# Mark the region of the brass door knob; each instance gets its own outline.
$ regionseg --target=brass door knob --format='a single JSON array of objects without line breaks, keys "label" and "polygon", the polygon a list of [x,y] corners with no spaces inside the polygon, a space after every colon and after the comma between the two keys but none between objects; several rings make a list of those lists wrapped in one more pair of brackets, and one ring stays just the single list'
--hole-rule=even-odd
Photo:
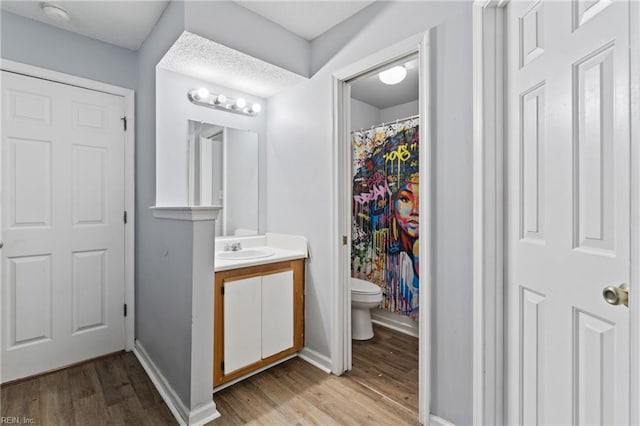
[{"label": "brass door knob", "polygon": [[628,292],[629,288],[628,284],[624,283],[619,286],[620,287],[609,286],[603,289],[603,296],[606,302],[612,305],[619,305],[623,304],[628,307]]}]

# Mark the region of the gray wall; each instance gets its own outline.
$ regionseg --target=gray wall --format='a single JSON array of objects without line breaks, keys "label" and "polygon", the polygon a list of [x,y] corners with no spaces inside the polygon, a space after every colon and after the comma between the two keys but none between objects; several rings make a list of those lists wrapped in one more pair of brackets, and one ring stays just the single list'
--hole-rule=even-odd
[{"label": "gray wall", "polygon": [[351,102],[351,131],[358,131],[362,129],[368,129],[373,125],[381,124],[381,111],[376,107],[356,99],[352,97]]},{"label": "gray wall", "polygon": [[388,123],[393,122],[398,119],[402,119],[408,117],[419,114],[419,104],[418,100],[416,100],[401,104],[397,105],[380,110],[380,117],[382,122]]},{"label": "gray wall", "polygon": [[438,37],[433,42],[434,73],[432,82],[434,119],[434,215],[435,225],[433,246],[435,254],[432,312],[433,323],[432,394],[431,412],[459,425],[470,424],[472,419],[472,166],[472,58],[472,2],[443,2],[377,2],[312,42],[312,67],[314,74],[310,80],[269,99],[267,131],[268,150],[267,165],[267,227],[268,231],[306,235],[309,240],[311,256],[307,264],[306,287],[306,346],[322,354],[330,355],[332,302],[331,273],[334,261],[331,257],[332,171],[331,159],[332,127],[331,79],[334,72],[399,41],[432,28],[437,28]]},{"label": "gray wall", "polygon": [[137,52],[102,42],[10,13],[1,10],[0,15],[1,22],[0,53],[2,58],[119,86],[136,89],[138,76],[137,65]]},{"label": "gray wall", "polygon": [[184,28],[184,3],[171,1],[152,32],[139,50],[138,90],[136,100],[136,263],[136,337],[186,406],[190,407],[191,363],[191,323],[192,295],[191,291],[193,234],[191,222],[186,222],[154,219],[149,207],[155,205],[156,79],[156,65],[182,32]]}]

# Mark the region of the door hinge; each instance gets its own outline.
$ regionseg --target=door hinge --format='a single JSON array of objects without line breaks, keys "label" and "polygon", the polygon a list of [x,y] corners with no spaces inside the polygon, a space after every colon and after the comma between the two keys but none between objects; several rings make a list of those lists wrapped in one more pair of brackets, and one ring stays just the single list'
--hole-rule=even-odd
[{"label": "door hinge", "polygon": [[127,224],[127,211],[124,211],[123,218],[124,224]]},{"label": "door hinge", "polygon": [[127,304],[124,304],[124,310],[123,308],[124,313],[124,317],[128,316],[127,315]]},{"label": "door hinge", "polygon": [[348,241],[348,237],[345,235],[342,237],[343,245],[347,245]]},{"label": "door hinge", "polygon": [[225,361],[221,362],[221,369],[224,373],[224,362]]},{"label": "door hinge", "polygon": [[127,131],[127,117],[125,116],[120,119],[124,122],[123,123],[124,131]]},{"label": "door hinge", "polygon": [[224,295],[225,294],[225,290],[223,285],[221,288],[221,295]]}]

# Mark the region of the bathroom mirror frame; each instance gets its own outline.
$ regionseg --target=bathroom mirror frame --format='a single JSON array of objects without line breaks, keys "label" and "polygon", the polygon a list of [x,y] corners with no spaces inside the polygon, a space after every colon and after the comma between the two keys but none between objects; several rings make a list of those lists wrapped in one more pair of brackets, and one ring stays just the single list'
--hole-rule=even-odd
[{"label": "bathroom mirror frame", "polygon": [[[332,372],[339,375],[352,368],[351,322],[351,296],[348,281],[351,274],[351,213],[352,199],[350,125],[350,82],[404,58],[417,54],[419,59],[419,123],[421,129],[432,129],[429,122],[430,101],[429,86],[430,81],[429,44],[429,32],[414,36],[365,58],[333,74],[333,171],[332,182],[334,203],[332,243],[333,251],[333,304],[331,359]],[[418,398],[419,406],[418,419],[423,424],[429,424],[430,406],[430,375],[431,362],[430,315],[420,314],[419,319],[419,393]],[[423,241],[432,241],[432,215],[428,201],[431,197],[432,170],[431,147],[432,135],[427,133],[419,144],[420,214],[419,233]],[[420,280],[419,301],[421,312],[431,312],[431,305],[428,296],[431,292],[431,282],[432,256],[430,243],[420,244],[419,255],[421,260],[419,268]]]},{"label": "bathroom mirror frame", "polygon": [[216,223],[215,236],[220,237],[259,235],[260,219],[260,175],[261,169],[259,136],[256,131],[235,128],[223,125],[188,119],[188,153],[189,159],[188,174],[188,187],[189,205],[198,206],[222,206]]}]

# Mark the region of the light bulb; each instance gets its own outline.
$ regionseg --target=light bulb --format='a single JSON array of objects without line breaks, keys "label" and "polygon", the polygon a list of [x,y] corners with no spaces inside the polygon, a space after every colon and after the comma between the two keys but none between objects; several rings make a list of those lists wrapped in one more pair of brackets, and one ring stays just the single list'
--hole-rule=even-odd
[{"label": "light bulb", "polygon": [[246,100],[242,98],[238,98],[235,103],[235,107],[239,109],[241,109],[245,107],[246,105]]},{"label": "light bulb", "polygon": [[209,90],[206,88],[199,88],[197,91],[197,98],[201,100],[209,97]]},{"label": "light bulb", "polygon": [[261,111],[261,105],[257,103],[253,103],[250,112],[255,113],[257,113]]},{"label": "light bulb", "polygon": [[215,103],[218,104],[222,104],[226,102],[227,100],[226,96],[222,94],[219,94],[216,98]]},{"label": "light bulb", "polygon": [[381,82],[388,85],[392,85],[397,84],[404,80],[407,74],[407,72],[404,66],[396,66],[386,70],[379,73],[379,78]]}]

